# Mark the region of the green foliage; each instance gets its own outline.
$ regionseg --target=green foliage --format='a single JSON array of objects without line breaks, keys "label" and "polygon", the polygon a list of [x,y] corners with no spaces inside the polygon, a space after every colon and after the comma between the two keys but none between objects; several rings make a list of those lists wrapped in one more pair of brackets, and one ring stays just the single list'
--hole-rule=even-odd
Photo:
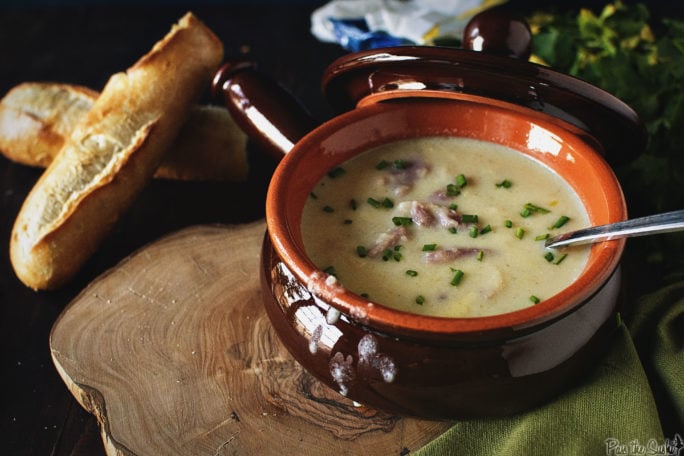
[{"label": "green foliage", "polygon": [[[605,5],[601,11],[582,10],[562,13],[543,11],[532,14],[529,19],[534,35],[533,54],[545,64],[585,80],[611,93],[631,106],[639,114],[647,129],[649,140],[646,150],[634,160],[615,170],[624,190],[631,216],[635,217],[684,208],[684,20],[653,18],[645,4],[627,4],[617,1]],[[655,277],[684,278],[684,235],[676,234],[630,240],[628,252],[634,262],[640,261],[643,269]]]}]

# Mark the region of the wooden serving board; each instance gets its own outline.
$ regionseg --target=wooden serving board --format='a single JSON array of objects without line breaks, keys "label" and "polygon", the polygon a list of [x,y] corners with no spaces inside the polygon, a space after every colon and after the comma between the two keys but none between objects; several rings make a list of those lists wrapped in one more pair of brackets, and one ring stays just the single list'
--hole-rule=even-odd
[{"label": "wooden serving board", "polygon": [[258,273],[261,241],[266,227],[262,221],[244,225],[226,226],[196,226],[180,231],[143,248],[95,280],[70,303],[55,323],[50,338],[51,356],[64,382],[82,406],[97,417],[108,455],[321,455],[401,455],[417,449],[447,429],[449,423],[398,417],[357,406],[318,382],[300,367],[276,338],[262,306]]}]

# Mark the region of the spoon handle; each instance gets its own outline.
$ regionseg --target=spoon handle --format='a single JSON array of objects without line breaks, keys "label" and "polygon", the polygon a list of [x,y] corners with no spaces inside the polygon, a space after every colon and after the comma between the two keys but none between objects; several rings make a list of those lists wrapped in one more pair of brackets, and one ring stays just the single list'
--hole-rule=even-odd
[{"label": "spoon handle", "polygon": [[558,235],[550,238],[546,240],[545,246],[549,248],[556,248],[571,245],[575,245],[631,237],[684,230],[684,210],[678,210],[661,214],[643,217],[610,224],[587,228]]}]

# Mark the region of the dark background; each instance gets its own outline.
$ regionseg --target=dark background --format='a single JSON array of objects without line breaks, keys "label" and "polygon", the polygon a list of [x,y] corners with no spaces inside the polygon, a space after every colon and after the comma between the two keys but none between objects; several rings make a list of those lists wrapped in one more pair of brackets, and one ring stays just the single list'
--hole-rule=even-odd
[{"label": "dark background", "polygon": [[[155,181],[144,192],[130,211],[73,283],[58,292],[34,292],[23,286],[14,275],[8,257],[8,244],[12,224],[26,195],[42,171],[15,164],[0,156],[0,327],[2,393],[0,409],[0,453],[11,455],[102,455],[104,451],[95,419],[76,403],[57,373],[51,361],[48,343],[49,332],[57,316],[87,283],[138,248],[182,227],[203,223],[233,223],[256,219],[263,215],[263,196],[273,164],[250,146],[253,169],[249,182],[241,185]],[[192,10],[223,40],[226,57],[249,57],[258,62],[262,71],[272,76],[302,100],[316,118],[324,120],[332,115],[320,92],[320,79],[325,66],[346,52],[336,45],[318,42],[310,33],[310,13],[323,2],[304,1],[214,2],[127,2],[30,0],[0,3],[0,95],[24,81],[51,81],[85,85],[100,90],[111,74],[125,69],[151,48],[187,10]],[[681,15],[681,2],[647,2],[656,13]],[[534,7],[539,2],[517,1],[522,10]],[[590,4],[586,2],[563,2],[563,7]]]},{"label": "dark background", "polygon": [[[87,283],[141,246],[185,226],[204,223],[233,223],[260,218],[263,213],[264,193],[272,164],[251,147],[252,173],[247,184],[152,182],[76,280],[67,287],[55,292],[34,292],[22,285],[15,276],[9,261],[8,246],[12,224],[26,195],[42,171],[13,163],[0,155],[0,342],[2,353],[2,398],[0,410],[0,455],[104,455],[96,421],[75,401],[58,375],[51,361],[48,342],[50,329],[59,314]],[[100,90],[112,73],[124,70],[150,49],[186,11],[191,10],[213,30],[224,42],[226,58],[236,56],[253,58],[261,68],[298,96],[319,119],[325,119],[331,114],[320,94],[320,79],[324,66],[345,52],[335,45],[318,43],[309,33],[309,18],[313,5],[296,3],[289,4],[208,5],[204,4],[160,6],[115,5],[40,7],[8,7],[0,9],[0,93],[4,95],[12,87],[24,81],[54,81],[85,85]]]}]

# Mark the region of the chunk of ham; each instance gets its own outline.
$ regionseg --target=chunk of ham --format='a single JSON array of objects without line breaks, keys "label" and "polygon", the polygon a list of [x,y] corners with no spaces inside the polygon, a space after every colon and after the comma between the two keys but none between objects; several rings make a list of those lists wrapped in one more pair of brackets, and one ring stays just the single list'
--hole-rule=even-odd
[{"label": "chunk of ham", "polygon": [[403,166],[399,168],[393,166],[388,168],[386,172],[381,176],[382,184],[386,186],[395,196],[402,196],[409,192],[413,187],[418,179],[425,177],[428,173],[430,169],[429,165],[425,161],[416,159],[412,159],[403,161]]},{"label": "chunk of ham", "polygon": [[382,255],[387,249],[391,249],[403,242],[409,239],[409,233],[406,227],[401,226],[399,227],[395,227],[379,235],[374,244],[368,250],[367,257],[376,258]]},{"label": "chunk of ham", "polygon": [[423,260],[429,264],[438,264],[447,263],[465,256],[474,256],[484,249],[472,248],[452,248],[448,249],[442,249],[426,252],[423,255]]},{"label": "chunk of ham", "polygon": [[396,205],[396,212],[411,217],[413,223],[419,226],[426,227],[458,228],[461,224],[461,215],[457,211],[445,206],[439,204],[414,201],[405,201]]}]

